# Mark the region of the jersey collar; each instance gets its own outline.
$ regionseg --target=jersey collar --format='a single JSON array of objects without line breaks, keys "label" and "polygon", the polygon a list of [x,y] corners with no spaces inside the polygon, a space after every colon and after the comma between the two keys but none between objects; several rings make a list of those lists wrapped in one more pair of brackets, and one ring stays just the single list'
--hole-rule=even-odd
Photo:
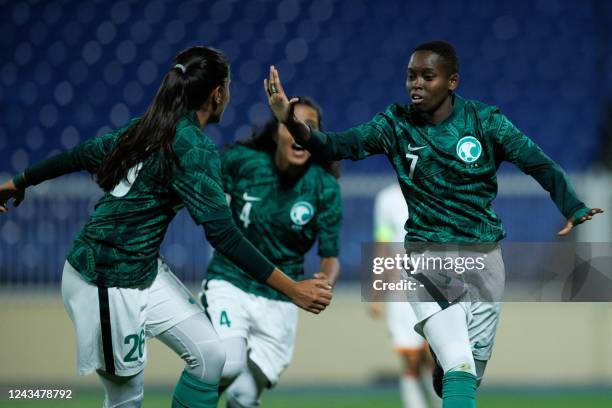
[{"label": "jersey collar", "polygon": [[414,108],[412,105],[408,105],[409,113],[414,119],[417,124],[420,122],[419,126],[437,127],[444,126],[447,124],[452,122],[456,117],[461,115],[461,113],[464,109],[465,99],[453,92],[452,97],[452,109],[450,114],[448,117],[438,124],[434,124],[424,120]]},{"label": "jersey collar", "polygon": [[183,115],[190,123],[198,127],[200,127],[200,124],[195,111],[188,111],[187,113]]}]

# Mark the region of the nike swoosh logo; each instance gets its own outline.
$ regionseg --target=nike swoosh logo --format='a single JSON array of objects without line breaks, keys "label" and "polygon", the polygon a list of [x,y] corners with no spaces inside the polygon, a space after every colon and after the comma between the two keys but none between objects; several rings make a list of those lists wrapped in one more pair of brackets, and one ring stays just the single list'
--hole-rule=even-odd
[{"label": "nike swoosh logo", "polygon": [[247,192],[244,192],[243,197],[244,200],[247,201],[260,201],[261,199],[260,197],[250,196],[249,196]]},{"label": "nike swoosh logo", "polygon": [[409,150],[412,151],[417,151],[422,149],[428,146],[424,145],[426,146],[422,146],[414,147],[410,145],[412,144],[409,144],[408,147]]}]

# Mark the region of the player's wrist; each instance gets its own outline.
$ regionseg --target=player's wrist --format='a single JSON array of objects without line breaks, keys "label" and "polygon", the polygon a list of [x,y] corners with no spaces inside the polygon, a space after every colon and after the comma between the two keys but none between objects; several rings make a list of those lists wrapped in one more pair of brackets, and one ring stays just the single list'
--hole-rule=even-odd
[{"label": "player's wrist", "polygon": [[309,141],[311,133],[311,128],[306,124],[292,115],[291,119],[288,119],[284,124],[287,128],[291,134],[294,139],[299,143],[305,143]]},{"label": "player's wrist", "polygon": [[581,218],[587,215],[588,215],[591,210],[591,209],[585,206],[581,208],[574,212],[573,216],[571,217],[572,223],[574,226],[578,225],[582,223]]},{"label": "player's wrist", "polygon": [[298,291],[297,283],[278,268],[274,268],[274,269],[266,281],[269,286],[293,300],[296,296]]},{"label": "player's wrist", "polygon": [[15,190],[24,190],[27,186],[26,178],[24,172],[21,172],[12,178],[11,181]]}]

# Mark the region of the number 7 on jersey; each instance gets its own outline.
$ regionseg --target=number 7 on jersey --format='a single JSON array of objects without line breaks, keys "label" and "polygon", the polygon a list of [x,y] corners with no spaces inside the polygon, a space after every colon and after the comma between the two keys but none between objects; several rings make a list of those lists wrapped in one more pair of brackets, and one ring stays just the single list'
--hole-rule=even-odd
[{"label": "number 7 on jersey", "polygon": [[413,179],[414,172],[419,156],[410,153],[406,153],[406,158],[411,160],[409,172],[409,178]]}]

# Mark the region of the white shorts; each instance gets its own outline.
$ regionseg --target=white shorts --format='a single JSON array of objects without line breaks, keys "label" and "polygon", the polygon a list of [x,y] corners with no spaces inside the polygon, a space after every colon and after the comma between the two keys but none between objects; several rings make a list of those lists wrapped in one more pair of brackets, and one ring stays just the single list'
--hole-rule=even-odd
[{"label": "white shorts", "polygon": [[[461,299],[457,302],[464,309],[467,319],[467,327],[473,354],[475,359],[486,361],[491,358],[493,346],[500,314],[501,310],[501,302],[461,301]],[[494,284],[488,285],[497,289],[503,286],[505,275],[503,261],[500,247],[498,246],[486,254],[486,261],[484,262],[486,270],[485,278]],[[423,334],[423,327],[427,319],[442,310],[444,306],[436,302],[410,302],[418,322],[415,326],[415,330],[420,334]],[[469,294],[465,297],[469,299]]]},{"label": "white shorts", "polygon": [[281,375],[292,359],[298,319],[298,308],[292,303],[286,301],[274,300],[248,293],[223,280],[213,279],[205,283],[206,289],[205,293],[208,313],[215,329],[221,339],[236,337],[245,338],[249,349],[249,357],[261,370],[272,386],[277,383]]},{"label": "white shorts", "polygon": [[[491,358],[501,307],[500,302],[459,302],[460,306],[464,309],[467,317],[467,326],[473,355],[475,359],[487,361]],[[429,317],[443,309],[438,303],[432,302],[414,302],[409,304],[411,305],[419,322],[415,327],[415,330],[422,334],[422,329],[424,324]]]},{"label": "white shorts", "polygon": [[425,340],[420,334],[415,331],[414,327],[417,322],[416,317],[409,302],[388,302],[384,304],[386,309],[386,319],[394,349],[400,353],[415,350],[419,350],[426,346]]},{"label": "white shorts", "polygon": [[76,270],[66,261],[62,278],[62,295],[65,308],[75,327],[77,342],[77,371],[81,376],[100,370],[119,376],[128,376],[136,374],[143,370],[146,362],[146,338],[154,337],[165,331],[191,316],[203,311],[192,295],[170,270],[163,260],[159,258],[157,275],[151,286],[139,288],[102,288],[84,280]]}]

